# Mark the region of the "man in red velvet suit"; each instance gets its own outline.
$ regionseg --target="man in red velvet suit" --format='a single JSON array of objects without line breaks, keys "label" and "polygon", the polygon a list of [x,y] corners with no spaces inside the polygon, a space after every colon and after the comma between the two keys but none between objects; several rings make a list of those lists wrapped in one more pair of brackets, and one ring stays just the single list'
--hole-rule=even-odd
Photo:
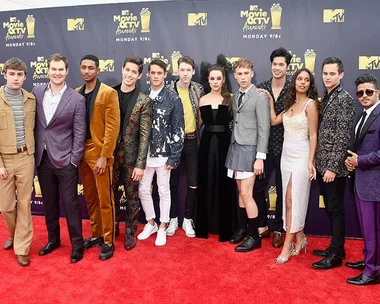
[{"label": "man in red velvet suit", "polygon": [[358,285],[366,285],[380,283],[380,190],[379,186],[380,182],[380,106],[378,84],[378,80],[373,74],[364,74],[356,79],[355,83],[357,88],[357,96],[364,111],[356,122],[351,147],[348,152],[350,155],[345,162],[347,168],[351,171],[355,170],[355,177],[354,188],[356,205],[365,246],[364,251],[365,261],[364,259],[365,267],[364,272],[353,278],[347,280],[348,283]]}]

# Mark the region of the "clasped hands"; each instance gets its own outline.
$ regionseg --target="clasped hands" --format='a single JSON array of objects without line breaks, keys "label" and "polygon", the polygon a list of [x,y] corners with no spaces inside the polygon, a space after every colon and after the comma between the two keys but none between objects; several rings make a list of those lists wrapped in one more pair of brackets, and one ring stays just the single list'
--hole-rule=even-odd
[{"label": "clasped hands", "polygon": [[351,155],[347,157],[345,161],[345,165],[347,169],[351,172],[355,170],[355,166],[356,168],[358,165],[358,155],[355,153],[349,150],[347,152]]}]

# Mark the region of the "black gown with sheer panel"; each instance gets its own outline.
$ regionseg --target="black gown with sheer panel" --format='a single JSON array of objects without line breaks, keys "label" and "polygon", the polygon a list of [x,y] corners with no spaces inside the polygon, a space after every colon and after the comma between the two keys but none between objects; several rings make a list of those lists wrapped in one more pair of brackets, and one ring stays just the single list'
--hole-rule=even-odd
[{"label": "black gown with sheer panel", "polygon": [[231,119],[231,113],[227,105],[220,104],[217,109],[213,109],[210,105],[200,106],[200,113],[203,121],[204,127],[200,142],[198,161],[198,197],[196,215],[196,224],[195,226],[196,236],[200,238],[207,238],[209,233],[218,234],[221,242],[230,240],[233,233],[236,229],[237,217],[237,192],[235,180],[228,177],[225,162],[230,142],[231,134],[229,127]]}]

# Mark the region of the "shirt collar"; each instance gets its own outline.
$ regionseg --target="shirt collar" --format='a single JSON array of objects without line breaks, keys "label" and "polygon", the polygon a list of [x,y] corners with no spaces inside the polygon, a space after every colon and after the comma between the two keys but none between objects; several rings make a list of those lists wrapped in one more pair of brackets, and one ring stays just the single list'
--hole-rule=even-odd
[{"label": "shirt collar", "polygon": [[241,93],[245,93],[244,94],[246,93],[252,88],[253,84],[252,84],[248,87],[250,88],[245,89],[247,90],[241,91],[239,88],[239,92]]},{"label": "shirt collar", "polygon": [[60,91],[53,95],[52,92],[51,88],[50,83],[49,83],[46,89],[47,92],[54,96],[57,95],[62,95],[66,89],[67,87],[66,83],[64,83],[64,85],[62,89]]}]

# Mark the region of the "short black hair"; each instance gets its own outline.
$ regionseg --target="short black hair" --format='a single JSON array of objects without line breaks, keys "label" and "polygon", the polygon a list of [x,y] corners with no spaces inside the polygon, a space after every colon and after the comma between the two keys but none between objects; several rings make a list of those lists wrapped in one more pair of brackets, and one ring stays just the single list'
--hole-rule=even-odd
[{"label": "short black hair", "polygon": [[281,47],[277,49],[276,49],[271,53],[270,58],[271,63],[272,63],[275,57],[284,57],[285,59],[286,64],[289,65],[292,57],[291,55],[285,48]]},{"label": "short black hair", "polygon": [[149,72],[152,65],[156,65],[163,69],[166,73],[167,69],[167,66],[165,62],[159,59],[154,59],[149,63],[148,70]]},{"label": "short black hair", "polygon": [[322,70],[324,66],[328,64],[337,64],[338,68],[338,71],[340,75],[343,71],[344,73],[344,66],[342,61],[337,57],[328,57],[326,58],[325,58],[322,64]]},{"label": "short black hair", "polygon": [[143,62],[142,58],[139,57],[135,55],[131,55],[126,58],[123,64],[123,69],[127,63],[130,62],[135,64],[138,65],[138,70],[140,75],[141,74],[143,70]]},{"label": "short black hair", "polygon": [[378,83],[379,83],[378,79],[375,75],[368,73],[367,73],[358,77],[355,81],[355,84],[357,88],[360,84],[368,83],[372,83],[375,87],[377,91],[378,89]]},{"label": "short black hair", "polygon": [[96,67],[99,68],[99,61],[98,57],[95,57],[97,56],[90,54],[86,54],[88,55],[83,56],[81,60],[80,59],[80,63],[81,65],[82,61],[86,60],[90,60],[95,62]]}]

